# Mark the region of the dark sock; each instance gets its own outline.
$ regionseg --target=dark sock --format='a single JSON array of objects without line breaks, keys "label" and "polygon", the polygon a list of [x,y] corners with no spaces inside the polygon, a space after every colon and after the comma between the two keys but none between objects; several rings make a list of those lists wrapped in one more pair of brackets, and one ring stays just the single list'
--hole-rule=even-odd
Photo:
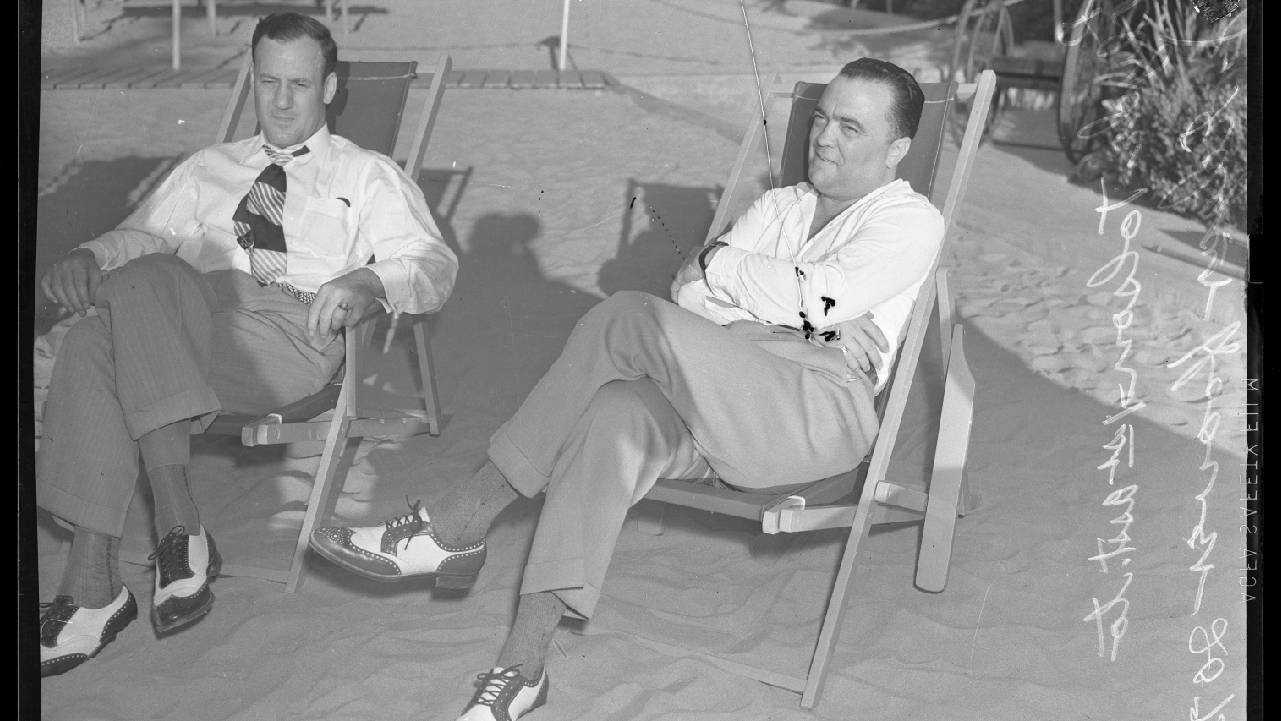
[{"label": "dark sock", "polygon": [[429,510],[430,521],[438,534],[447,543],[463,546],[480,542],[499,513],[520,496],[493,463],[488,461],[469,480],[452,486]]},{"label": "dark sock", "polygon": [[123,586],[117,565],[120,539],[77,526],[58,593],[72,597],[78,605],[88,608],[102,608],[110,604],[119,594]]},{"label": "dark sock", "polygon": [[568,606],[551,591],[520,595],[515,621],[497,661],[497,666],[505,669],[519,664],[521,674],[532,681],[540,678],[544,668],[546,658],[555,631]]},{"label": "dark sock", "polygon": [[164,466],[159,468],[149,468],[147,472],[153,495],[155,507],[155,527],[159,538],[163,538],[174,526],[183,526],[187,535],[197,535],[201,527],[199,512],[189,491],[185,466]]},{"label": "dark sock", "polygon": [[182,525],[189,536],[200,532],[200,519],[198,511],[189,489],[186,469],[190,456],[190,422],[185,420],[150,431],[139,438],[139,448],[153,494],[155,509],[155,527],[158,535],[161,539],[175,526]]},{"label": "dark sock", "polygon": [[114,594],[118,595],[120,591],[124,586],[124,582],[119,563],[119,553],[121,544],[120,539],[108,537],[110,541],[108,545],[107,563],[107,567],[109,571],[111,587]]}]

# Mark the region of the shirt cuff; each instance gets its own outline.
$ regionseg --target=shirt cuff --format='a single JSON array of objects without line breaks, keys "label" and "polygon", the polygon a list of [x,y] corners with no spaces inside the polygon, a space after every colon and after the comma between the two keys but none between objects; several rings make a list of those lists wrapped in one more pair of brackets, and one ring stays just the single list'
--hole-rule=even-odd
[{"label": "shirt cuff", "polygon": [[86,249],[92,252],[96,262],[101,270],[108,270],[107,264],[112,255],[105,244],[97,240],[91,240],[79,245],[76,249]]},{"label": "shirt cuff", "polygon": [[409,285],[407,274],[397,261],[391,260],[386,261],[379,261],[369,265],[361,266],[370,270],[378,277],[383,286],[385,297],[377,299],[386,311],[390,313],[400,312],[404,308],[411,305],[408,295]]}]

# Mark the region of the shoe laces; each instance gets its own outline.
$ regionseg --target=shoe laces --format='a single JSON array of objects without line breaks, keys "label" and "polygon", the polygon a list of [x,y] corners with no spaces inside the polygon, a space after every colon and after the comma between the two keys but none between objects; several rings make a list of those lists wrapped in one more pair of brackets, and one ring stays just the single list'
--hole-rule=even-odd
[{"label": "shoe laces", "polygon": [[41,612],[40,617],[40,635],[42,643],[46,645],[53,645],[62,627],[66,625],[79,607],[74,601],[72,597],[67,595],[56,595],[51,602],[40,602],[39,607]]},{"label": "shoe laces", "polygon": [[406,502],[410,509],[410,513],[385,521],[386,528],[385,532],[391,532],[402,527],[405,529],[399,533],[405,533],[405,548],[407,549],[409,544],[412,539],[426,523],[420,514],[421,504],[421,499],[411,503],[406,495]]},{"label": "shoe laces", "polygon": [[178,578],[187,578],[194,575],[194,571],[189,567],[188,556],[188,535],[183,525],[173,527],[162,540],[155,551],[148,556],[149,560],[158,560],[158,570],[161,580],[161,586],[167,586]]},{"label": "shoe laces", "polygon": [[518,682],[523,678],[519,672],[519,664],[501,670],[484,672],[477,675],[477,679],[483,684],[473,699],[473,704],[487,706],[492,708],[506,688],[514,682]]}]

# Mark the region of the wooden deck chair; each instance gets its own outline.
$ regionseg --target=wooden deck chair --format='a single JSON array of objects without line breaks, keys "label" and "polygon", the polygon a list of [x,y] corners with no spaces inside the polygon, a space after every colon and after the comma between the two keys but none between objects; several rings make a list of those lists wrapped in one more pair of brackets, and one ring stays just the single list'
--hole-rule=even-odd
[{"label": "wooden deck chair", "polygon": [[[293,592],[300,581],[305,551],[319,513],[329,496],[347,440],[367,436],[405,436],[424,432],[439,435],[442,417],[436,391],[427,324],[413,322],[414,344],[424,410],[390,412],[363,407],[359,391],[376,317],[368,319],[346,334],[344,366],[332,382],[315,394],[259,418],[225,414],[217,417],[205,433],[240,436],[243,446],[283,444],[307,441],[323,441],[323,449],[290,566],[288,571],[229,562],[223,565],[224,575],[252,577],[284,583],[288,592]],[[416,77],[416,62],[342,62],[338,63],[339,89],[327,112],[329,129],[363,147],[390,155],[394,150],[411,81]],[[444,78],[451,68],[452,60],[446,55],[433,70],[429,93],[422,110],[405,167],[407,173],[416,183],[444,89]],[[216,142],[225,142],[257,132],[251,113],[244,112],[251,94],[251,61],[247,59],[239,74],[231,100],[226,108]],[[330,409],[334,412],[330,420],[315,420]]]},{"label": "wooden deck chair", "polygon": [[[943,249],[919,292],[894,369],[876,404],[882,426],[868,458],[855,471],[784,492],[742,492],[717,483],[662,478],[645,498],[760,521],[764,533],[792,533],[833,528],[850,529],[807,676],[793,677],[731,663],[722,666],[750,677],[801,693],[801,707],[814,707],[838,633],[857,554],[871,524],[924,521],[915,582],[923,591],[940,592],[946,584],[955,520],[969,509],[963,474],[972,419],[974,382],[964,355],[962,327],[957,321],[944,270],[938,268]],[[955,99],[972,99],[967,127],[942,206],[945,223],[944,249],[951,233],[956,210],[963,195],[996,83],[989,69],[973,84],[938,83],[921,85],[927,102],[908,156],[899,165],[898,174],[938,205],[935,175],[945,125]],[[939,429],[928,488],[924,492],[888,481],[886,474],[934,308],[938,311],[941,366],[946,371]],[[792,104],[779,175],[782,186],[806,179],[809,119],[826,85],[801,82],[790,92],[775,89],[770,97],[790,97]],[[735,213],[754,198],[738,197],[747,156],[758,151],[763,130],[759,108],[745,137],[707,239],[723,233]]]}]

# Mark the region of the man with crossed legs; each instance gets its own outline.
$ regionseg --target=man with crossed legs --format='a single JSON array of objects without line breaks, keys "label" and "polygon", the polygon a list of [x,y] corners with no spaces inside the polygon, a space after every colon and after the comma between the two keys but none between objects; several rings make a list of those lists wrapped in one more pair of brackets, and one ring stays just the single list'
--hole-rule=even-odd
[{"label": "man with crossed legs", "polygon": [[452,290],[458,260],[444,243],[418,186],[393,161],[328,132],[324,111],[337,90],[337,47],[325,26],[310,17],[289,13],[266,16],[257,26],[252,39],[254,104],[261,132],[253,138],[206,148],[187,159],[116,229],[69,252],[41,280],[47,298],[84,317],[67,332],[53,371],[37,465],[37,503],[75,529],[59,592],[43,609],[40,624],[42,675],[61,674],[99,653],[137,614],[136,602],[117,570],[119,543],[142,461],[155,500],[156,572],[151,618],[158,635],[185,627],[210,611],[220,557],[186,485],[190,432],[203,430],[219,411],[259,414],[314,393],[331,379],[342,360],[344,343],[336,336],[379,309],[418,313],[439,309]]},{"label": "man with crossed legs", "polygon": [[436,585],[467,587],[485,561],[485,533],[500,511],[518,497],[546,494],[523,577],[515,621],[493,669],[479,675],[481,684],[459,721],[509,721],[545,703],[549,683],[544,660],[561,616],[591,618],[625,514],[661,477],[696,478],[714,474],[733,487],[757,489],[809,482],[847,471],[862,461],[878,431],[874,399],[886,381],[875,372],[891,364],[910,312],[942,242],[941,213],[895,174],[916,130],[923,104],[922,91],[909,73],[890,63],[864,58],[847,65],[825,90],[812,121],[808,147],[809,183],[768,191],[730,229],[680,268],[672,285],[673,303],[638,292],[616,293],[585,314],[571,334],[562,353],[514,415],[491,439],[488,462],[470,479],[451,487],[428,513],[416,503],[406,515],[372,527],[327,527],[313,532],[311,548],[353,572],[381,581],[434,573]]}]

